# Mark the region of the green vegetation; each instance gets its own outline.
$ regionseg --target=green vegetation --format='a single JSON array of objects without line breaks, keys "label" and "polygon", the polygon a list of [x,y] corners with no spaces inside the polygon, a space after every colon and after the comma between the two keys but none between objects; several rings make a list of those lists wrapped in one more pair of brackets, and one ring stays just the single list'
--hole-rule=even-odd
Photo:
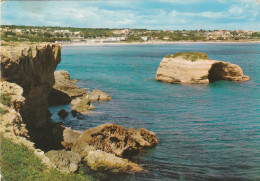
[{"label": "green vegetation", "polygon": [[193,62],[194,62],[199,59],[202,60],[209,60],[209,59],[206,53],[198,52],[185,52],[181,53],[180,51],[176,52],[176,54],[172,55],[169,55],[171,54],[165,56],[165,58],[175,58],[181,56],[182,56],[183,59],[192,61]]},{"label": "green vegetation", "polygon": [[9,112],[9,111],[0,107],[0,115],[3,115]]},{"label": "green vegetation", "polygon": [[4,138],[1,134],[0,138],[1,140],[1,155],[0,159],[1,165],[1,173],[4,179],[10,181],[21,181],[25,180],[28,181],[32,181],[36,180],[43,181],[72,181],[94,180],[93,178],[87,175],[82,175],[81,173],[77,174],[65,174],[60,172],[56,169],[49,169],[41,163],[40,159],[34,156],[33,152],[28,150],[25,146],[15,144],[8,139]]},{"label": "green vegetation", "polygon": [[11,106],[11,97],[9,95],[2,93],[1,92],[0,98],[0,102],[5,105],[9,107]]}]

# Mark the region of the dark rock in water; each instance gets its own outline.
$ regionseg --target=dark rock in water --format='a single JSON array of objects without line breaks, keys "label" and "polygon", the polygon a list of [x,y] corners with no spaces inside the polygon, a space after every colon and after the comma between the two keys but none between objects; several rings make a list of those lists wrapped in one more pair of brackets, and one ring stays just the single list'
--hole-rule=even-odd
[{"label": "dark rock in water", "polygon": [[76,117],[78,114],[78,112],[74,110],[71,110],[71,113],[73,117]]},{"label": "dark rock in water", "polygon": [[77,171],[79,166],[80,161],[81,163],[81,158],[79,154],[71,151],[61,150],[55,151],[57,150],[52,150],[48,152],[47,151],[46,155],[50,160],[57,168],[63,172],[68,173],[73,173]]},{"label": "dark rock in water", "polygon": [[50,95],[48,97],[48,102],[49,106],[54,106],[67,104],[71,102],[71,97],[67,94],[59,90],[53,88],[51,91]]},{"label": "dark rock in water", "polygon": [[80,153],[81,157],[86,157],[90,151],[101,150],[110,153],[114,154],[119,157],[126,157],[131,156],[137,154],[139,150],[145,147],[150,147],[155,146],[158,142],[156,135],[152,132],[145,129],[140,129],[136,131],[132,128],[131,131],[127,131],[127,129],[119,125],[113,124],[104,124],[97,127],[89,129],[82,133],[75,143],[73,145],[71,150]]},{"label": "dark rock in water", "polygon": [[62,119],[66,118],[68,115],[68,113],[63,109],[59,111],[58,114]]},{"label": "dark rock in water", "polygon": [[63,132],[63,141],[61,143],[64,147],[67,150],[71,149],[72,146],[76,141],[81,134],[81,132],[73,130],[69,128],[65,128]]}]

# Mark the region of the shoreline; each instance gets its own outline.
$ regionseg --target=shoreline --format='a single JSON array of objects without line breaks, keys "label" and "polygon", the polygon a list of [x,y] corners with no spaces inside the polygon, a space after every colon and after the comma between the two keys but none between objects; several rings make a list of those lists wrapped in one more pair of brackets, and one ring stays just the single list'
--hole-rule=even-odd
[{"label": "shoreline", "polygon": [[126,45],[155,45],[180,44],[242,44],[246,43],[247,44],[256,43],[260,43],[260,41],[204,41],[206,42],[200,41],[196,42],[180,41],[175,41],[167,42],[160,41],[156,42],[131,42],[125,43],[127,42],[121,43],[68,43],[62,44],[61,42],[61,46],[65,47],[68,46],[107,46]]}]

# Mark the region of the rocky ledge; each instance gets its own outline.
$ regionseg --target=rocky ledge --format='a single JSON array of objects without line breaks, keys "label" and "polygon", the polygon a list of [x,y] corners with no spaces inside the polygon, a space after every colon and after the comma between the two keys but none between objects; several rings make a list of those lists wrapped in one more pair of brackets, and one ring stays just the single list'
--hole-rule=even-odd
[{"label": "rocky ledge", "polygon": [[101,101],[107,101],[111,100],[111,96],[106,93],[106,92],[96,89],[91,92],[86,91],[86,90],[81,88],[76,85],[77,81],[77,80],[73,79],[72,81],[68,72],[63,70],[58,71],[54,72],[55,82],[55,83],[50,94],[48,98],[48,102],[50,106],[62,105],[63,104],[71,103],[72,107],[72,113],[76,112],[79,113],[83,114],[87,114],[95,107],[90,103],[94,102]]},{"label": "rocky ledge", "polygon": [[173,83],[182,83],[201,84],[205,84],[216,81],[220,80],[239,81],[247,81],[251,78],[249,76],[245,76],[241,67],[237,65],[222,61],[212,60],[208,58],[207,54],[198,52],[186,52],[182,53],[178,52],[174,55],[167,55],[161,62],[156,74],[156,80],[164,82]]}]

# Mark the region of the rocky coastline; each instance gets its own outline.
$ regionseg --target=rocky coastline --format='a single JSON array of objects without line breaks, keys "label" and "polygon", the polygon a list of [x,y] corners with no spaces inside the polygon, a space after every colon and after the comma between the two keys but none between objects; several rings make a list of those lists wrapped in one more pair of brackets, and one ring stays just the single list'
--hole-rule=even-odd
[{"label": "rocky coastline", "polygon": [[[0,131],[2,135],[16,143],[21,143],[31,150],[48,166],[58,168],[61,172],[76,173],[81,162],[94,170],[116,173],[121,172],[127,173],[138,172],[146,172],[141,166],[129,160],[130,157],[138,153],[140,150],[153,147],[157,145],[159,141],[156,134],[143,128],[136,130],[132,128],[127,129],[119,125],[111,124],[105,124],[87,130],[83,133],[63,126],[62,123],[53,123],[50,117],[49,106],[59,105],[71,103],[72,109],[71,114],[88,114],[94,107],[91,103],[97,101],[109,101],[112,97],[104,92],[96,89],[91,92],[85,90],[78,87],[75,80],[71,80],[68,72],[64,71],[55,71],[57,66],[61,60],[61,46],[58,44],[49,44],[45,45],[30,46],[26,47],[22,45],[14,47],[2,47],[1,52],[1,95],[7,96],[10,99],[8,104],[0,103],[1,113],[1,127]],[[60,116],[65,116],[69,113],[61,112]]]}]

